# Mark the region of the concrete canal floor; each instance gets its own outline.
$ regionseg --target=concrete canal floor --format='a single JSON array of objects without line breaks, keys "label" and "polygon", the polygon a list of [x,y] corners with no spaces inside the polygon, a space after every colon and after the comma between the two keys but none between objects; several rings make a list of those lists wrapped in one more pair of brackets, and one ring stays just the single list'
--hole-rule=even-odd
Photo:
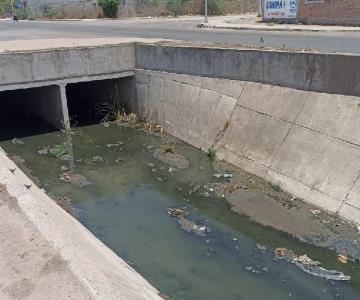
[{"label": "concrete canal floor", "polygon": [[[44,149],[68,140],[66,134],[56,131],[0,142],[2,146],[22,170],[57,200],[67,199],[77,219],[100,240],[107,245],[164,294],[169,295],[173,299],[219,299],[221,294],[226,299],[236,299],[240,296],[248,297],[254,294],[253,290],[258,284],[264,288],[251,299],[264,299],[264,295],[271,295],[273,299],[287,299],[289,292],[296,300],[312,296],[327,300],[338,293],[345,300],[357,294],[358,271],[355,261],[359,256],[356,245],[358,235],[355,228],[283,192],[276,186],[226,163],[210,160],[206,154],[166,134],[158,135],[148,134],[139,129],[99,124],[75,128],[70,140],[74,150],[73,169],[69,169],[68,161],[57,158]],[[321,262],[324,268],[338,270],[352,277],[350,284],[327,281],[304,273],[287,263],[275,260],[273,250],[278,247],[286,247],[297,253],[306,255]],[[168,145],[172,145],[184,169],[177,169],[162,151]],[[169,216],[167,209],[172,207],[181,207],[186,211],[183,219]],[[352,258],[347,264],[342,264],[336,260],[337,253],[343,253]],[[196,224],[203,224],[205,232],[194,233],[191,228]],[[103,258],[91,257],[91,264],[97,261],[103,263]],[[223,285],[229,288],[225,291],[219,289]],[[42,221],[47,222],[46,215]]]}]

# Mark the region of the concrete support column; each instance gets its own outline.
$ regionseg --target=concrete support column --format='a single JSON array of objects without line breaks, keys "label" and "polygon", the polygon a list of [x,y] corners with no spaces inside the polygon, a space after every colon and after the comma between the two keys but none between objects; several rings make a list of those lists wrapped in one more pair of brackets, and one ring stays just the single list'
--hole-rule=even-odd
[{"label": "concrete support column", "polygon": [[64,85],[60,85],[62,86],[59,86],[60,91],[61,105],[62,114],[63,126],[64,129],[69,129],[71,125],[70,123],[70,119],[69,114],[67,101],[66,90],[66,86]]},{"label": "concrete support column", "polygon": [[34,99],[28,103],[31,112],[58,129],[70,128],[70,123],[67,102],[66,94],[65,85],[52,85],[38,88],[34,92]]}]

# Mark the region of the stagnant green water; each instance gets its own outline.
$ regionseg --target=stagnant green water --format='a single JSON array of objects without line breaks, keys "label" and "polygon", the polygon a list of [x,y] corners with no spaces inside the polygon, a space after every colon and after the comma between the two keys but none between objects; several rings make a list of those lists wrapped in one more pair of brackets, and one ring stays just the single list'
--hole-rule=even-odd
[{"label": "stagnant green water", "polygon": [[[190,163],[190,168],[169,173],[169,166],[153,157],[153,152],[167,142],[167,138],[152,136],[139,130],[114,126],[107,128],[99,124],[78,128],[75,135],[68,135],[58,132],[43,133],[19,139],[25,144],[20,145],[7,140],[0,144],[10,155],[16,155],[24,159],[26,164],[39,179],[43,188],[52,195],[69,198],[80,221],[92,232],[132,266],[164,294],[176,299],[360,299],[360,272],[357,263],[339,264],[335,253],[326,249],[302,243],[286,234],[260,225],[231,211],[226,201],[215,196],[209,187],[215,182],[223,180],[212,176],[215,172],[213,164],[204,153],[183,143],[176,144],[176,151],[186,156]],[[350,282],[335,282],[315,277],[304,273],[291,263],[274,259],[273,250],[277,247],[286,247],[302,254],[306,253],[312,258],[321,261],[324,267],[339,270],[353,277]],[[167,215],[168,207],[185,207],[188,214],[186,218],[208,228],[206,236],[199,236],[181,229],[178,219]],[[37,152],[44,147],[62,143],[72,144],[73,160],[64,162],[50,155],[41,155]],[[58,179],[67,167],[74,173],[80,174],[93,184],[81,187]],[[104,162],[92,160],[94,156],[100,156]]]}]

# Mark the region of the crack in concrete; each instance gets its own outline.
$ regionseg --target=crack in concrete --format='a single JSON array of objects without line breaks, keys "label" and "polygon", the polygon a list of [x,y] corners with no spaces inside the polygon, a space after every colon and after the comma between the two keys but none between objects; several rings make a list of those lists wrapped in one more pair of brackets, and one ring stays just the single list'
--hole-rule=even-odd
[{"label": "crack in concrete", "polygon": [[[316,133],[333,139],[353,146],[360,147],[360,144],[354,143],[337,137],[326,133],[324,133],[315,129],[296,123],[296,121],[292,122],[279,118],[277,118],[271,115],[256,110],[242,105],[237,104],[236,106],[238,106],[245,109],[259,114],[267,117],[293,125],[297,126],[301,128],[306,129],[308,130]],[[297,115],[295,119],[296,120],[297,120],[299,115]],[[302,110],[305,105],[304,103],[304,106],[300,109]],[[310,97],[310,96],[311,95],[307,96]]]},{"label": "crack in concrete", "polygon": [[350,199],[348,198],[350,193],[356,184],[360,179],[360,171],[351,185],[343,200],[342,201],[340,206],[337,212],[338,212],[342,209],[345,204],[349,205],[356,208],[356,209],[360,209],[351,204],[347,202]]},{"label": "crack in concrete", "polygon": [[242,95],[246,85],[246,83],[245,82],[242,86],[242,89],[238,98],[235,104],[229,117],[225,122],[223,128],[216,136],[214,142],[211,146],[211,148],[214,148],[217,149],[224,145],[222,143],[225,135],[231,125],[231,120],[232,122],[233,115],[236,109],[237,104]]},{"label": "crack in concrete", "polygon": [[[259,166],[264,168],[265,169],[270,170],[274,172],[301,184],[305,186],[311,190],[315,191],[319,193],[336,201],[340,201],[339,202],[341,201],[337,199],[332,197],[326,193],[312,186],[310,186],[300,181],[296,178],[292,177],[277,170],[260,163],[250,158],[243,154],[241,154],[225,146],[221,146],[221,147],[230,152],[235,156],[240,158],[240,157],[244,158],[250,162],[251,163]],[[302,199],[305,200],[306,202],[306,199]]]}]

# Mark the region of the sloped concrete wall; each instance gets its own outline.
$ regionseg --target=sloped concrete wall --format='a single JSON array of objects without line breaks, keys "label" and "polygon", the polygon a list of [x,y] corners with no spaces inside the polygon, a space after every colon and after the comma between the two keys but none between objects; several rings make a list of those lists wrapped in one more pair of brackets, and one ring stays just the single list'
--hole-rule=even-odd
[{"label": "sloped concrete wall", "polygon": [[250,172],[279,184],[285,190],[296,196],[360,224],[360,97],[310,92],[258,83],[195,76],[154,71],[137,70],[133,81],[134,93],[127,95],[132,97],[132,108],[148,120],[155,120],[163,124],[169,133],[205,151],[210,147],[215,147],[219,158],[224,159]]}]

